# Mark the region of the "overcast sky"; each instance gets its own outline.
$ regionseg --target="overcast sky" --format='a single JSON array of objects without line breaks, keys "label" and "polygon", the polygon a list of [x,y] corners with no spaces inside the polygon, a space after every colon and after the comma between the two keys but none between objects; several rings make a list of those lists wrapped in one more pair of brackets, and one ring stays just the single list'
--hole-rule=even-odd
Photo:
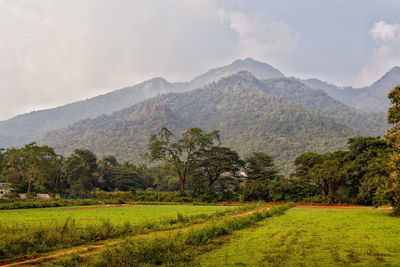
[{"label": "overcast sky", "polygon": [[392,67],[400,64],[400,0],[338,0],[332,1],[310,0],[245,0],[229,1],[207,0],[190,1],[152,0],[0,0],[0,120],[28,111],[52,107],[83,99],[146,80],[155,76],[161,76],[170,81],[186,81],[211,68],[231,63],[234,59],[249,57],[269,63],[287,75],[305,78],[313,77],[336,84],[360,86],[372,83]]}]

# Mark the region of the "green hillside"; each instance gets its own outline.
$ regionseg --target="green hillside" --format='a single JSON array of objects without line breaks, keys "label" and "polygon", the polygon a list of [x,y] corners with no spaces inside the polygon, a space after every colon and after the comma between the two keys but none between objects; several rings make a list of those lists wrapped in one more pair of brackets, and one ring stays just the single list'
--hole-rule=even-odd
[{"label": "green hillside", "polygon": [[330,97],[322,90],[310,88],[294,78],[277,78],[275,79],[269,79],[262,82],[267,93],[282,97],[287,100],[293,101],[305,107],[316,111],[323,114],[328,115],[336,120],[345,124],[350,127],[355,128],[363,135],[379,136],[384,134],[386,130],[390,127],[386,122],[386,112],[368,112],[355,109],[346,105],[341,102]]},{"label": "green hillside", "polygon": [[180,132],[190,127],[200,127],[206,130],[218,129],[223,137],[223,143],[234,148],[242,155],[257,150],[265,151],[274,157],[279,167],[286,173],[290,167],[295,157],[306,151],[324,152],[344,148],[348,136],[356,136],[359,132],[329,117],[278,96],[270,94],[267,87],[250,73],[246,72],[241,72],[235,75],[222,79],[203,88],[183,93],[171,93],[151,99],[121,111],[94,119],[81,121],[68,128],[47,134],[42,142],[55,147],[57,151],[67,154],[77,147],[87,148],[94,151],[97,155],[114,154],[119,160],[140,161],[140,155],[145,149],[150,135],[159,131],[162,127],[166,126],[174,132]]}]

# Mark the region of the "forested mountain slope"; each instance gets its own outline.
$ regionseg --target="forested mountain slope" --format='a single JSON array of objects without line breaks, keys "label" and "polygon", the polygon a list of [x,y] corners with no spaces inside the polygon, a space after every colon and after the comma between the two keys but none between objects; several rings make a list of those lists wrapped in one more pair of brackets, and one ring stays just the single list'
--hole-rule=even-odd
[{"label": "forested mountain slope", "polygon": [[371,112],[361,111],[346,105],[341,102],[330,97],[324,91],[316,89],[310,88],[294,78],[277,78],[262,81],[267,93],[282,97],[287,100],[293,101],[305,107],[316,111],[323,114],[328,115],[336,120],[345,124],[350,127],[358,129],[362,135],[377,136],[382,136],[389,127],[389,126],[386,122],[386,112]]},{"label": "forested mountain slope", "polygon": [[[261,82],[248,72],[239,73],[208,85],[204,88],[182,93],[171,93],[153,98],[118,112],[93,119],[81,121],[67,128],[47,134],[41,142],[55,147],[57,151],[67,154],[79,147],[91,149],[99,155],[110,154],[116,155],[119,160],[128,160],[136,162],[140,160],[140,154],[145,151],[149,136],[157,132],[163,127],[167,127],[174,132],[179,132],[191,127],[200,127],[206,130],[220,130],[223,138],[223,144],[234,148],[242,155],[258,150],[267,152],[275,158],[279,167],[285,172],[291,168],[291,164],[295,157],[306,151],[324,152],[344,148],[348,137],[358,135],[360,131],[352,128],[326,115],[320,114],[316,111],[304,107],[298,103],[285,99],[285,96],[277,96],[277,89],[272,90],[270,86],[279,80]],[[284,79],[280,82],[292,81]],[[296,85],[291,89],[295,91]]]},{"label": "forested mountain slope", "polygon": [[261,79],[284,76],[284,75],[268,64],[247,58],[243,60],[238,60],[226,66],[210,70],[206,73],[195,78],[191,82],[181,83],[170,83],[161,78],[155,78],[144,82],[134,86],[124,88],[105,94],[52,109],[37,111],[20,115],[5,121],[0,121],[0,147],[18,146],[35,140],[42,137],[46,132],[62,128],[86,118],[94,118],[104,114],[110,114],[116,111],[121,110],[146,99],[165,93],[187,91],[201,87],[210,82],[219,80],[221,78],[238,72],[242,70],[247,70],[252,72]]}]

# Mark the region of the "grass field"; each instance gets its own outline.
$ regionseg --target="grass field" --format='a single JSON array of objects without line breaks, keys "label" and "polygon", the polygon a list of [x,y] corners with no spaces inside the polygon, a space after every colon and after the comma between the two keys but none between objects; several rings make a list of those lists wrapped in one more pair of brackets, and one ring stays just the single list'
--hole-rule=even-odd
[{"label": "grass field", "polygon": [[126,206],[115,207],[99,206],[70,207],[50,208],[27,209],[11,210],[0,210],[0,226],[29,226],[65,223],[67,218],[74,219],[76,223],[80,225],[97,224],[101,224],[104,220],[108,220],[113,224],[118,224],[128,222],[133,225],[149,221],[156,221],[167,218],[176,217],[178,213],[187,216],[204,213],[209,214],[219,211],[224,211],[228,209],[233,209],[233,207],[223,206],[167,205],[131,205]]},{"label": "grass field", "polygon": [[[337,209],[330,207],[296,207],[283,212],[275,212],[276,207],[262,208],[266,213],[262,216],[253,213],[260,210],[260,206],[255,206],[250,213],[242,209],[238,215],[227,214],[221,217],[206,218],[190,231],[190,224],[178,224],[175,230],[158,232],[161,228],[150,228],[136,239],[129,237],[134,231],[120,237],[118,228],[111,227],[117,234],[105,235],[97,240],[104,240],[117,236],[122,243],[99,251],[86,258],[72,256],[59,264],[70,263],[74,266],[91,266],[98,261],[102,267],[127,261],[135,263],[140,255],[143,262],[190,266],[400,266],[400,218],[390,216],[390,211],[380,210],[367,207],[350,207],[346,209]],[[115,226],[126,220],[138,225],[152,220],[157,221],[170,218],[176,218],[178,213],[187,216],[199,214],[213,214],[239,208],[222,206],[178,206],[174,205],[158,206],[138,206],[79,209],[60,208],[4,211],[8,216],[15,215],[7,219],[0,215],[0,221],[11,230],[13,223],[21,224],[26,216],[42,216],[32,223],[37,226],[45,225],[50,222],[61,222],[70,216],[89,226],[82,229],[78,228],[69,229],[68,235],[76,235],[76,239],[72,240],[67,247],[56,242],[53,246],[42,248],[37,245],[41,239],[40,232],[32,230],[30,239],[37,238],[32,244],[32,252],[44,252],[58,249],[87,244],[78,240],[83,236],[91,237],[91,233],[107,230],[107,224],[91,229],[91,225],[97,220],[109,217]],[[10,252],[4,256],[18,255],[19,251],[26,253],[25,249],[27,242],[24,234],[17,238],[0,244],[6,244]],[[65,240],[58,236],[57,227],[54,233],[46,229],[50,234],[46,240]],[[126,246],[122,240],[130,240]],[[20,246],[12,246],[17,241]],[[96,240],[96,238],[87,238],[87,240]],[[3,232],[0,236],[5,237]]]},{"label": "grass field", "polygon": [[194,263],[203,266],[400,266],[400,218],[391,217],[387,211],[367,209],[344,210],[296,208],[287,211],[285,215],[265,220],[257,226],[245,229],[234,233],[229,241],[220,247],[198,257]]},{"label": "grass field", "polygon": [[36,209],[0,210],[0,259],[9,259],[26,255],[31,255],[84,244],[91,242],[130,235],[136,235],[142,233],[176,228],[193,221],[205,219],[232,212],[239,212],[248,207],[176,205],[131,205],[115,207],[102,206],[50,208]]}]

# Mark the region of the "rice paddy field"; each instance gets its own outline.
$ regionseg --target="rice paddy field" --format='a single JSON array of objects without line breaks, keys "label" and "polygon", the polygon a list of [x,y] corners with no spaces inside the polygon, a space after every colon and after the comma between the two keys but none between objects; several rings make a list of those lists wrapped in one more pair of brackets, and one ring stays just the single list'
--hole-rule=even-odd
[{"label": "rice paddy field", "polygon": [[389,211],[378,210],[370,208],[350,209],[324,209],[294,208],[287,211],[284,215],[267,219],[255,226],[234,233],[227,242],[220,247],[201,255],[195,260],[194,264],[202,266],[400,266],[400,218],[392,217]]}]

